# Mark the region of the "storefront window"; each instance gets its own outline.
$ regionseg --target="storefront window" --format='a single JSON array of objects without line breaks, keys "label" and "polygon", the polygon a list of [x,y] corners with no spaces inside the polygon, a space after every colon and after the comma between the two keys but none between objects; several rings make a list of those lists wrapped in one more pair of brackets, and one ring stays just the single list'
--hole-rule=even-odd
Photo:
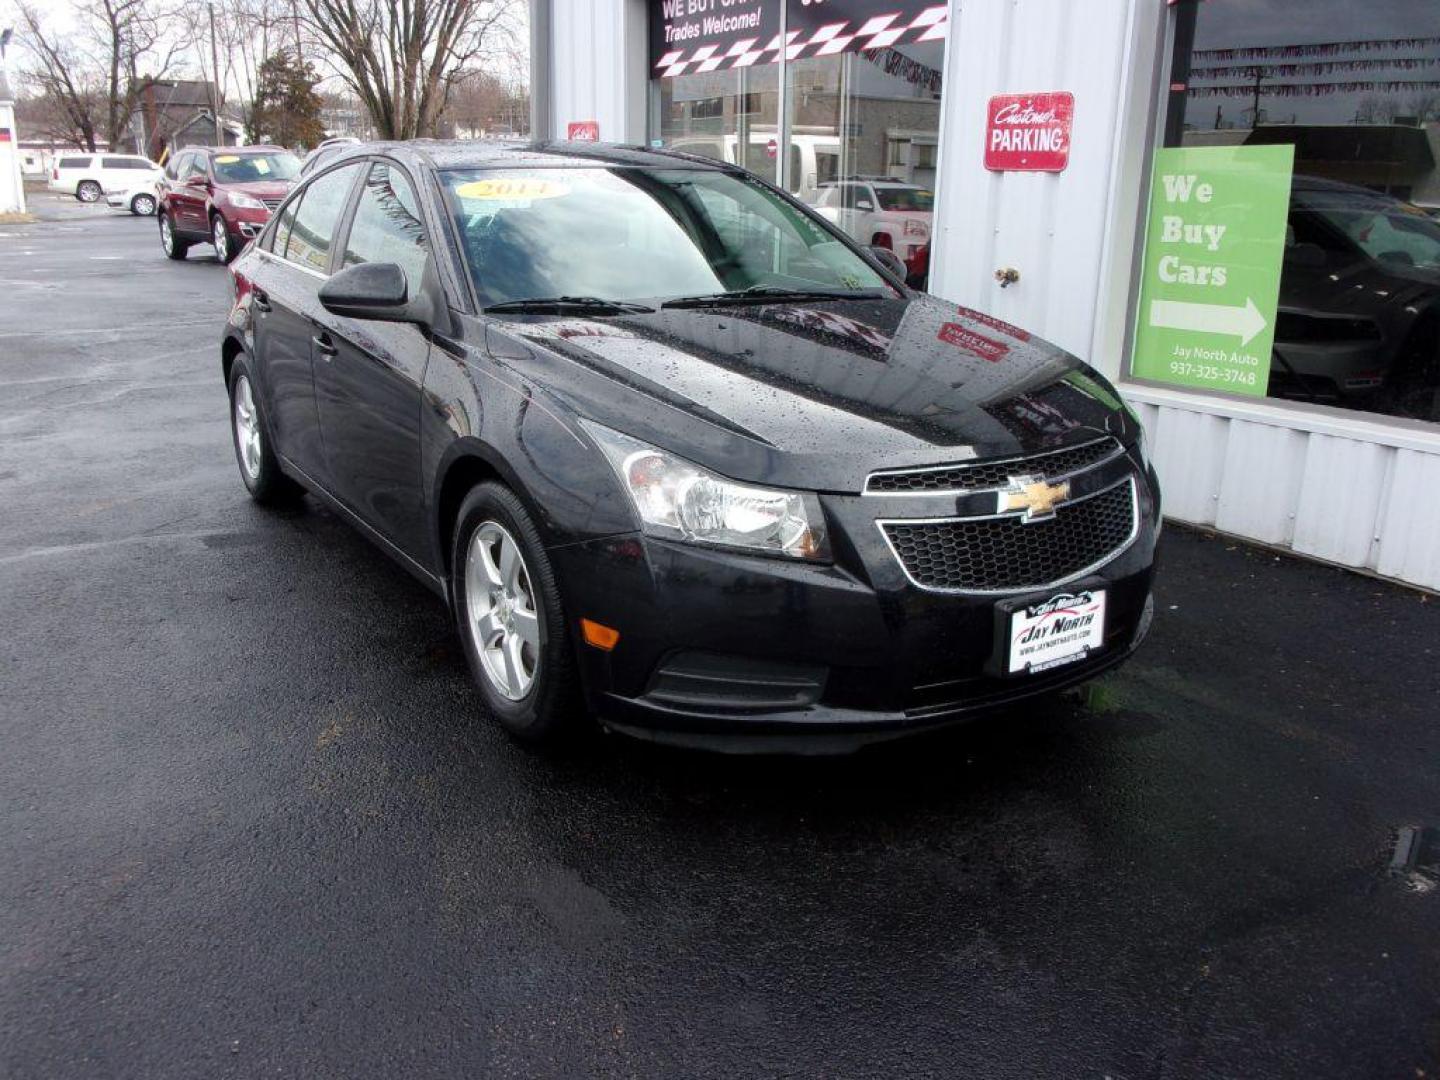
[{"label": "storefront window", "polygon": [[929,247],[948,5],[931,0],[737,0],[733,3],[652,0],[650,31],[652,142],[742,165],[783,186],[862,243],[888,247],[907,262],[911,284],[923,288],[928,278]]},{"label": "storefront window", "polygon": [[1300,22],[1288,0],[1183,0],[1176,6],[1175,51],[1163,145],[1156,155],[1132,375],[1149,381],[1440,422],[1440,6],[1430,0],[1310,0]]}]

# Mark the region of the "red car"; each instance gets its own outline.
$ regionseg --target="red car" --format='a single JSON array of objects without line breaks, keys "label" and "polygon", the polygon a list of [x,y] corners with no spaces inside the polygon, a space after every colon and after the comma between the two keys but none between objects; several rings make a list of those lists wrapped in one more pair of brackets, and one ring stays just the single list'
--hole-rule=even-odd
[{"label": "red car", "polygon": [[287,194],[300,172],[301,160],[289,150],[273,146],[193,147],[177,151],[167,164],[160,187],[159,227],[162,246],[169,259],[183,259],[193,244],[210,243],[220,262],[229,263],[262,228]]}]

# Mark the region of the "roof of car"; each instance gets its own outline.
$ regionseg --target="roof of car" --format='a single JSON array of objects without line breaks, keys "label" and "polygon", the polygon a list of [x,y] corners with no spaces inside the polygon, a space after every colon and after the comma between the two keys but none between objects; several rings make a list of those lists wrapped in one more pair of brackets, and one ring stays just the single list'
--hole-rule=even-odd
[{"label": "roof of car", "polygon": [[242,155],[260,153],[282,153],[291,152],[286,148],[281,146],[265,144],[256,144],[241,146],[192,146],[180,148],[183,150],[204,152],[210,154],[238,154]]},{"label": "roof of car", "polygon": [[437,169],[504,167],[520,168],[593,166],[597,165],[672,168],[678,165],[720,171],[733,170],[734,166],[714,159],[681,152],[610,143],[590,142],[495,140],[440,140],[421,139],[399,142],[363,142],[339,148],[334,163],[356,156],[383,153],[403,158],[410,157]]}]

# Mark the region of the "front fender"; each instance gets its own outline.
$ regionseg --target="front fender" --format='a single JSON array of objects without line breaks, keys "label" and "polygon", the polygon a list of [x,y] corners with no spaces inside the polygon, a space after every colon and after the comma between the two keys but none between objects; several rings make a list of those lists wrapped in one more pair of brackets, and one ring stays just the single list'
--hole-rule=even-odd
[{"label": "front fender", "polygon": [[567,407],[474,344],[464,343],[455,351],[435,344],[427,367],[421,417],[422,468],[435,566],[448,575],[450,531],[459,504],[473,484],[494,479],[510,487],[528,508],[548,548],[633,531],[638,527],[630,503],[607,460],[590,442]]}]

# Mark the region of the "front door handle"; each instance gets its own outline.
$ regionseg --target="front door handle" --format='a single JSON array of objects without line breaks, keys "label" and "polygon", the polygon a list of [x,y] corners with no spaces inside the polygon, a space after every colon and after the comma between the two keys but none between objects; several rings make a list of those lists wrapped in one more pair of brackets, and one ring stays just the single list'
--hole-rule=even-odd
[{"label": "front door handle", "polygon": [[270,312],[272,309],[268,297],[264,291],[259,289],[253,289],[252,294],[254,307],[261,312]]},{"label": "front door handle", "polygon": [[338,350],[329,334],[323,332],[312,337],[312,342],[317,351],[328,359],[332,358],[337,354]]}]

